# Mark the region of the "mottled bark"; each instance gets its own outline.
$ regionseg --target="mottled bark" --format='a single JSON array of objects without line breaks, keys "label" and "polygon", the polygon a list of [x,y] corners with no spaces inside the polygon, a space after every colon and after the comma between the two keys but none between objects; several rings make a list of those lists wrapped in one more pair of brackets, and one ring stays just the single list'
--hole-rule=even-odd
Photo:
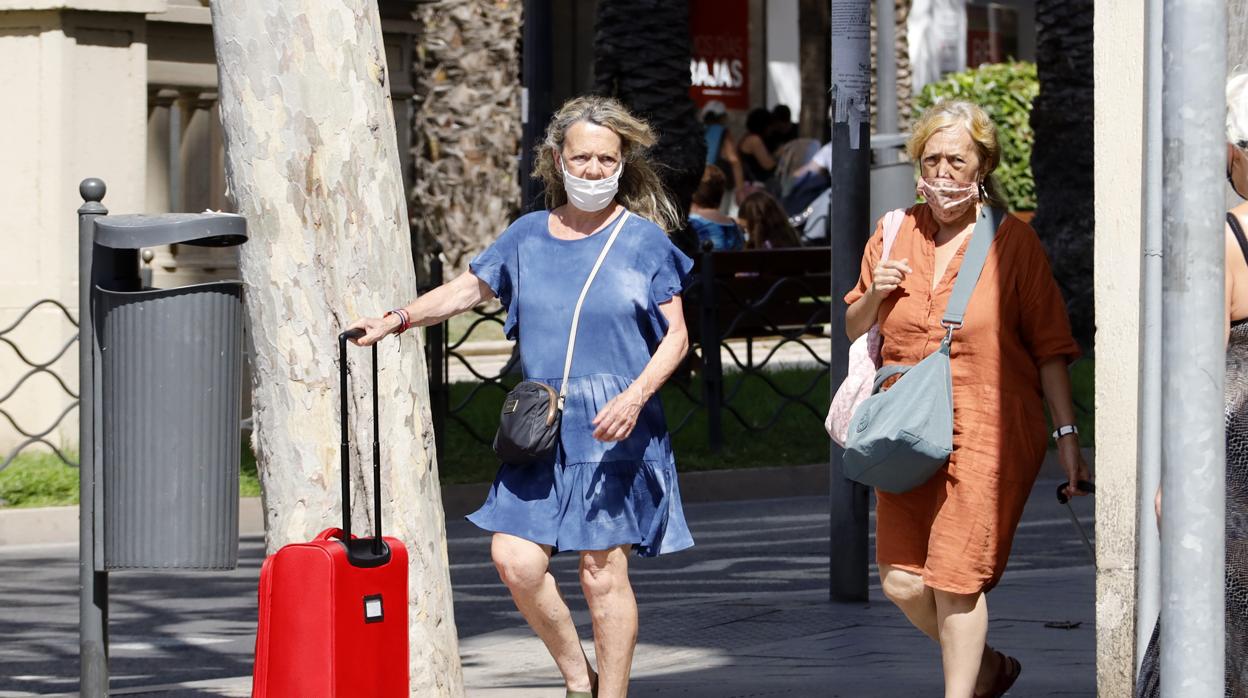
[{"label": "mottled bark", "polygon": [[[269,552],[340,523],[336,336],[355,317],[376,314],[415,296],[404,198],[377,4],[288,0],[278,3],[218,0],[211,4],[226,147],[227,180],[238,211],[249,219],[251,238],[240,258],[252,338],[253,443],[259,464],[266,514],[266,541]],[[449,572],[420,335],[385,340],[379,350],[384,530],[406,542],[410,557],[411,696],[461,696],[463,692],[449,584]],[[353,527],[371,532],[371,426],[368,351],[352,348]]]},{"label": "mottled bark", "polygon": [[517,214],[520,196],[517,161],[521,136],[519,48],[522,2],[518,0],[495,0],[486,4],[475,0],[447,0],[417,7],[415,14],[422,26],[422,38],[415,63],[416,112],[412,126],[415,169],[412,221],[426,251],[437,240],[446,255],[448,274],[463,270],[472,256],[494,240]]},{"label": "mottled bark", "polygon": [[1094,225],[1093,176],[1093,0],[1038,0],[1036,4],[1037,44],[1037,68],[1041,90],[1033,103],[1031,122],[1035,135],[1031,161],[1037,192],[1037,211],[1033,223],[1050,255],[1057,280],[1066,299],[1075,335],[1085,349],[1091,349],[1094,332],[1093,297],[1093,239]]},{"label": "mottled bark", "polygon": [[[689,93],[691,78],[689,68],[691,53],[687,3],[664,0],[599,0],[596,24],[594,73],[596,93],[616,97],[637,115],[649,121],[659,133],[659,141],[651,153],[659,165],[658,174],[686,218],[704,168],[706,147],[701,124]],[[691,238],[687,229],[673,232],[673,238],[686,252],[696,245],[696,237]]]}]

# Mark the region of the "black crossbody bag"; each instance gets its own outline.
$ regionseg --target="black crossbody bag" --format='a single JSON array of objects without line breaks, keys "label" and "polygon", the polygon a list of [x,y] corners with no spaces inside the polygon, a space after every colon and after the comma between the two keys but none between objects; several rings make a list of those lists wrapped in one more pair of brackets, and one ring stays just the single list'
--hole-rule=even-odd
[{"label": "black crossbody bag", "polygon": [[570,330],[560,391],[556,393],[553,387],[541,382],[526,380],[519,383],[507,395],[503,402],[498,429],[493,444],[494,451],[502,462],[515,465],[527,465],[550,457],[558,446],[561,419],[573,357],[576,337],[582,305],[592,282],[630,214],[626,209],[616,224],[588,276],[576,304]]}]

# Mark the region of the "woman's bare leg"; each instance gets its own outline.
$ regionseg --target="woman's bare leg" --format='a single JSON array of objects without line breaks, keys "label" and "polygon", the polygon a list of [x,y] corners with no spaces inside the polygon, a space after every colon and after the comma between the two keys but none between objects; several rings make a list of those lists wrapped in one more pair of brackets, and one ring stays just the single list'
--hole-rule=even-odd
[{"label": "woman's bare leg", "polygon": [[580,578],[593,621],[596,655],[599,671],[598,698],[626,698],[633,655],[638,634],[638,614],[636,602],[628,577],[628,556],[631,546],[619,546],[606,551],[586,551],[581,553]]},{"label": "woman's bare leg", "polygon": [[967,594],[956,594],[934,589],[937,612],[937,624],[944,671],[946,698],[965,698],[972,695],[976,688],[985,656],[988,619],[986,597],[983,593]]},{"label": "woman's bare leg", "polygon": [[[923,583],[922,576],[881,563],[880,574],[884,594],[903,612],[913,625],[933,640],[940,642],[935,591]],[[976,693],[985,693],[993,684],[999,670],[1001,658],[986,643],[982,649],[980,667],[975,687]]]},{"label": "woman's bare leg", "polygon": [[548,570],[551,552],[549,547],[503,533],[494,533],[490,552],[501,579],[510,591],[517,608],[548,649],[564,679],[568,689],[574,691],[590,691],[593,683],[593,674],[566,604],[553,577]]}]

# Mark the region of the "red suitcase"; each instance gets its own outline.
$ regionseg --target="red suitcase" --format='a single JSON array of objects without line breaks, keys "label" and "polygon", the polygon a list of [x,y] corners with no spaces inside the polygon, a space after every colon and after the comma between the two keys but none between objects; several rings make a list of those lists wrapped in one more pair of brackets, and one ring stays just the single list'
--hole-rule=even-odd
[{"label": "red suitcase", "polygon": [[339,337],[342,435],[341,452],[343,527],[324,530],[312,542],[286,545],[263,563],[259,591],[259,614],[253,680],[253,698],[383,698],[409,696],[408,638],[407,551],[400,540],[381,536],[376,345],[372,352],[374,431],[373,448],[374,538],[357,539],[350,532],[350,491],[347,404],[346,341],[363,333],[350,330]]}]

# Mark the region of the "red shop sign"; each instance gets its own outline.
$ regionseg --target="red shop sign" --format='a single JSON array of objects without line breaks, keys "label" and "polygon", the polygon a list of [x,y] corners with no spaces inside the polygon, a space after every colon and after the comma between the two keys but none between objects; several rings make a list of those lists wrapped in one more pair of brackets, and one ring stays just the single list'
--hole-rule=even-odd
[{"label": "red shop sign", "polygon": [[691,97],[699,108],[711,100],[720,100],[728,109],[748,109],[750,105],[748,77],[749,32],[748,0],[689,0],[692,54],[691,63]]}]

